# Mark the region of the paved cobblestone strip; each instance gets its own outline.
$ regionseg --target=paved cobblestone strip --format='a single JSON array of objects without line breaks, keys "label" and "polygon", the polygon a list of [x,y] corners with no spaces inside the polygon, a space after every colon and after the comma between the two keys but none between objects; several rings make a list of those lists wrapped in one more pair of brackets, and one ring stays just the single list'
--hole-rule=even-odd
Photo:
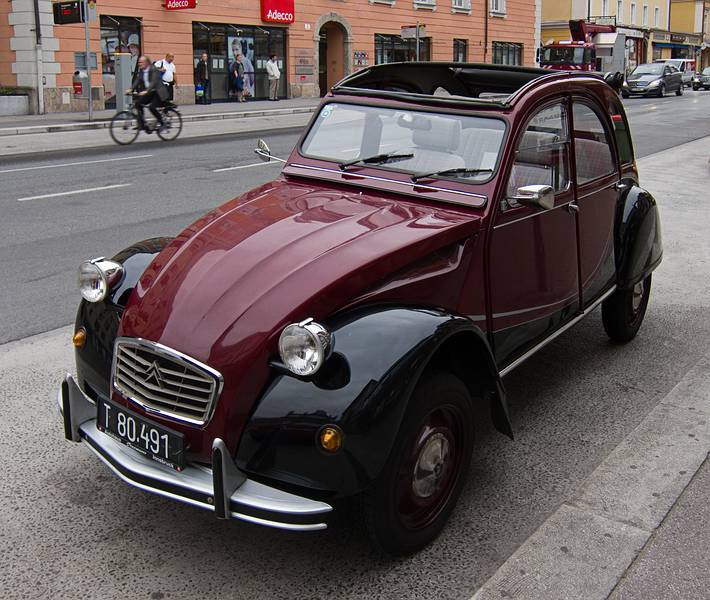
[{"label": "paved cobblestone strip", "polygon": [[472,600],[488,600],[506,598],[532,600],[578,599],[593,600],[606,599],[705,460],[710,449],[710,354],[699,361],[660,403],[590,476],[575,497],[562,505],[497,571],[474,596]]}]

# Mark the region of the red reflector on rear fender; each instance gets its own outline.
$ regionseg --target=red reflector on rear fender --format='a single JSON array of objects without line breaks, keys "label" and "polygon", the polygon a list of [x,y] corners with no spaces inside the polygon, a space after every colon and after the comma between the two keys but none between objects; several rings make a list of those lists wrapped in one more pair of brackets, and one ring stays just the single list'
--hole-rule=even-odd
[{"label": "red reflector on rear fender", "polygon": [[623,122],[623,119],[621,114],[615,114],[611,115],[612,122]]}]

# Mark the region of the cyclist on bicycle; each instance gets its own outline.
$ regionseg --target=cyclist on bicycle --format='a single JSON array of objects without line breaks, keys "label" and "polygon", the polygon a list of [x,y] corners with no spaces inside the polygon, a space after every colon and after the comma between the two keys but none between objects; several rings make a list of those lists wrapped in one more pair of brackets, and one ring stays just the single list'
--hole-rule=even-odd
[{"label": "cyclist on bicycle", "polygon": [[158,125],[158,130],[162,130],[164,123],[159,108],[163,106],[168,99],[168,91],[162,80],[162,73],[155,67],[147,56],[143,55],[138,58],[138,66],[132,84],[132,88],[126,92],[136,94],[134,105],[138,111],[140,121],[139,125],[148,133],[152,133],[151,129],[147,127],[144,117],[144,107],[148,107],[152,115],[156,118]]}]

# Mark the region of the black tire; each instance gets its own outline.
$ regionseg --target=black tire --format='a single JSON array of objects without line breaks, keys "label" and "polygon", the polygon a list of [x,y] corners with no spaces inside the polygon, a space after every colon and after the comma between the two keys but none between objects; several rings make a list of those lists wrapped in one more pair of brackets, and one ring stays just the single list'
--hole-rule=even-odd
[{"label": "black tire", "polygon": [[661,84],[658,89],[658,97],[660,98],[664,97],[666,92],[665,85],[666,84]]},{"label": "black tire", "polygon": [[158,135],[163,141],[173,141],[180,135],[182,128],[182,119],[180,114],[175,108],[170,107],[163,110],[164,128],[156,130]]},{"label": "black tire", "polygon": [[643,321],[649,300],[652,278],[649,274],[648,277],[629,289],[616,291],[602,303],[602,322],[607,335],[614,341],[620,343],[626,343],[635,337]]},{"label": "black tire", "polygon": [[132,112],[126,110],[118,113],[112,118],[109,129],[110,135],[114,142],[120,145],[129,145],[136,139],[140,131],[136,117]]},{"label": "black tire", "polygon": [[699,86],[693,85],[692,89],[695,91],[697,91],[701,88]]},{"label": "black tire", "polygon": [[373,544],[388,555],[403,556],[417,552],[433,541],[443,529],[456,503],[464,484],[470,465],[473,446],[473,402],[468,389],[460,379],[446,372],[428,371],[423,375],[416,388],[387,462],[377,481],[362,497],[363,516]]},{"label": "black tire", "polygon": [[630,94],[628,93],[622,92],[622,96],[624,99],[628,99],[630,96]]},{"label": "black tire", "polygon": [[684,92],[683,86],[682,84],[676,92],[677,97],[678,96],[682,96]]}]

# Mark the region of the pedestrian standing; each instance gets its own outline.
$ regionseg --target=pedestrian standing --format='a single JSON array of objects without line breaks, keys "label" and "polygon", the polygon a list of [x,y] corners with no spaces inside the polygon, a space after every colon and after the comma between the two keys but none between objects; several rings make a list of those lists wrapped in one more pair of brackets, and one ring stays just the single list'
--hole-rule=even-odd
[{"label": "pedestrian standing", "polygon": [[209,61],[207,52],[203,52],[200,59],[195,69],[195,78],[196,86],[202,89],[202,94],[198,94],[196,89],[197,102],[201,104],[211,104],[211,84],[209,68]]},{"label": "pedestrian standing", "polygon": [[174,61],[174,55],[171,53],[167,53],[164,59],[155,62],[155,66],[162,72],[162,80],[168,89],[168,98],[171,103],[174,99],[174,88],[177,83],[176,72],[176,67]]},{"label": "pedestrian standing", "polygon": [[277,54],[272,54],[266,64],[266,68],[269,82],[269,101],[278,101],[278,89],[280,77],[280,71],[277,62]]}]

